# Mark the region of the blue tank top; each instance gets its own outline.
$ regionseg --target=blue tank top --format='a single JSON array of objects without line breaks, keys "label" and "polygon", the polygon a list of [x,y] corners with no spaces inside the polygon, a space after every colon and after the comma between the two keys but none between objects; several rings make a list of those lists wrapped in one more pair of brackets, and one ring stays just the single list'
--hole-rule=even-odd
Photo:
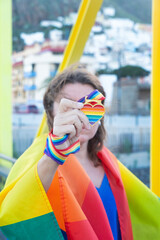
[{"label": "blue tank top", "polygon": [[110,225],[114,239],[115,240],[121,240],[121,236],[120,227],[117,210],[116,203],[107,177],[105,173],[101,186],[99,187],[101,188],[96,188],[100,196],[104,206]]}]

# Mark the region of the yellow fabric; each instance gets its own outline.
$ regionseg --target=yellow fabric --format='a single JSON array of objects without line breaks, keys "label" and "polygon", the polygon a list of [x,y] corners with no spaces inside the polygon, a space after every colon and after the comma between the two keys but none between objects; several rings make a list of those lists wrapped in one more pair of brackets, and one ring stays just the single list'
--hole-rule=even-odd
[{"label": "yellow fabric", "polygon": [[[32,218],[51,212],[52,210],[51,206],[36,171],[37,167],[37,163],[43,155],[46,139],[47,135],[45,134],[35,139],[32,145],[21,157],[15,164],[11,171],[6,183],[4,190],[0,194],[0,221],[1,225],[7,225],[16,222]],[[151,240],[149,239],[160,240],[160,223],[159,219],[160,213],[160,202],[157,196],[153,193],[140,181],[127,169],[119,162],[120,170],[122,179],[127,196],[128,200],[132,224],[133,230],[134,239],[139,240]],[[24,201],[23,208],[22,210],[18,204],[19,201]],[[24,211],[24,214],[20,214],[18,213]],[[33,209],[32,214],[30,209]]]},{"label": "yellow fabric", "polygon": [[[0,222],[1,226],[7,225],[25,220],[46,214],[52,212],[52,208],[50,204],[44,189],[38,175],[37,170],[37,163],[43,155],[44,148],[46,139],[46,135],[43,135],[35,140],[31,147],[27,150],[15,164],[10,173],[8,178],[4,190],[0,194]],[[18,202],[25,203],[19,206]],[[23,209],[20,208],[23,206]]]},{"label": "yellow fabric", "polygon": [[6,187],[14,181],[16,181],[20,178],[30,169],[31,169],[38,160],[39,158],[40,160],[43,155],[43,154],[46,142],[47,134],[45,134],[41,136],[36,138],[32,144],[30,148],[29,148],[22,154],[18,160],[14,165],[7,179],[5,186]]},{"label": "yellow fabric", "polygon": [[150,239],[159,240],[160,238],[160,201],[156,195],[137,178],[124,166],[119,162],[120,170],[122,179],[127,196],[128,200],[132,224],[134,239],[137,240],[152,240]]}]

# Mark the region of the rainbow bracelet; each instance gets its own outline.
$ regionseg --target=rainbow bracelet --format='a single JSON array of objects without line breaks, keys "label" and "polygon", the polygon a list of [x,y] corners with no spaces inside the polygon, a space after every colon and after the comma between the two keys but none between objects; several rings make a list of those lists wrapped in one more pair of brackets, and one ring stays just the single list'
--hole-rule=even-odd
[{"label": "rainbow bracelet", "polygon": [[59,164],[62,165],[65,161],[69,154],[72,154],[78,152],[80,149],[80,143],[78,139],[74,144],[65,149],[61,149],[61,150],[56,148],[55,146],[63,143],[67,140],[68,136],[68,134],[63,136],[64,137],[58,137],[55,135],[53,135],[52,130],[48,135],[46,142],[46,146],[44,152],[44,153]]}]

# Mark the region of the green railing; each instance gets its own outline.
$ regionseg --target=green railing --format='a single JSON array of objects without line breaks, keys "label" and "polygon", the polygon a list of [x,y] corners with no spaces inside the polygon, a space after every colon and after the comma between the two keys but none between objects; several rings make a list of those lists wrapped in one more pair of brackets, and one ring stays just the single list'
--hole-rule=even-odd
[{"label": "green railing", "polygon": [[11,169],[11,168],[16,161],[16,159],[12,158],[0,153],[0,159],[2,159],[4,161],[11,163],[10,166],[10,167],[5,166],[5,165],[0,163],[0,189],[1,191],[3,187],[6,179]]},{"label": "green railing", "polygon": [[[2,176],[6,178],[8,175],[10,170],[11,169],[5,166],[1,165],[0,166],[0,176]],[[6,161],[11,162],[13,165],[16,161],[16,159],[12,158],[0,153],[0,159],[2,159]]]}]

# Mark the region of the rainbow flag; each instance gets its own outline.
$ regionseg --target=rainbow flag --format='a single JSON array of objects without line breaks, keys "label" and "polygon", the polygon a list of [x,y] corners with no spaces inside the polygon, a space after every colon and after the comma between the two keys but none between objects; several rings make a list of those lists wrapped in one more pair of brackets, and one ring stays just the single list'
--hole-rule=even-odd
[{"label": "rainbow flag", "polygon": [[[99,196],[89,178],[73,155],[70,155],[64,166],[59,166],[49,190],[47,194],[44,190],[37,172],[37,163],[43,155],[47,134],[45,134],[35,139],[31,146],[19,159],[13,167],[6,182],[4,189],[0,194],[0,227],[2,231],[8,239],[14,239],[18,240],[25,239],[44,240],[57,239],[87,239],[113,239],[103,205],[100,202]],[[131,240],[132,238],[129,212],[130,212],[134,239],[148,240],[152,239],[156,240],[160,239],[160,223],[159,219],[160,213],[160,203],[157,197],[123,166],[119,163],[123,182],[127,195],[129,205],[129,209],[125,197],[125,193],[121,188],[123,187],[121,182],[116,159],[106,148],[98,154],[103,163],[109,180],[113,175],[116,180],[116,184],[111,185],[112,191],[115,192],[114,188],[118,186],[117,196],[114,194],[120,218],[122,239]],[[108,170],[108,167],[112,172],[111,176]],[[60,203],[63,199],[63,204]]]},{"label": "rainbow flag", "polygon": [[146,186],[136,177],[124,166],[119,162],[120,170],[122,178],[123,183],[126,191],[129,205],[132,224],[133,233],[134,237],[135,240],[148,240],[152,239],[155,240],[159,240],[160,238],[160,201],[158,197]]},{"label": "rainbow flag", "polygon": [[60,239],[64,239],[56,219],[49,201],[47,197],[37,173],[37,161],[42,157],[46,139],[43,135],[43,138],[39,138],[35,140],[31,147],[23,154],[13,167],[6,182],[4,190],[0,194],[0,226],[2,231],[6,236],[10,240],[14,239],[18,240],[23,239],[48,240],[53,239],[57,240]]}]

